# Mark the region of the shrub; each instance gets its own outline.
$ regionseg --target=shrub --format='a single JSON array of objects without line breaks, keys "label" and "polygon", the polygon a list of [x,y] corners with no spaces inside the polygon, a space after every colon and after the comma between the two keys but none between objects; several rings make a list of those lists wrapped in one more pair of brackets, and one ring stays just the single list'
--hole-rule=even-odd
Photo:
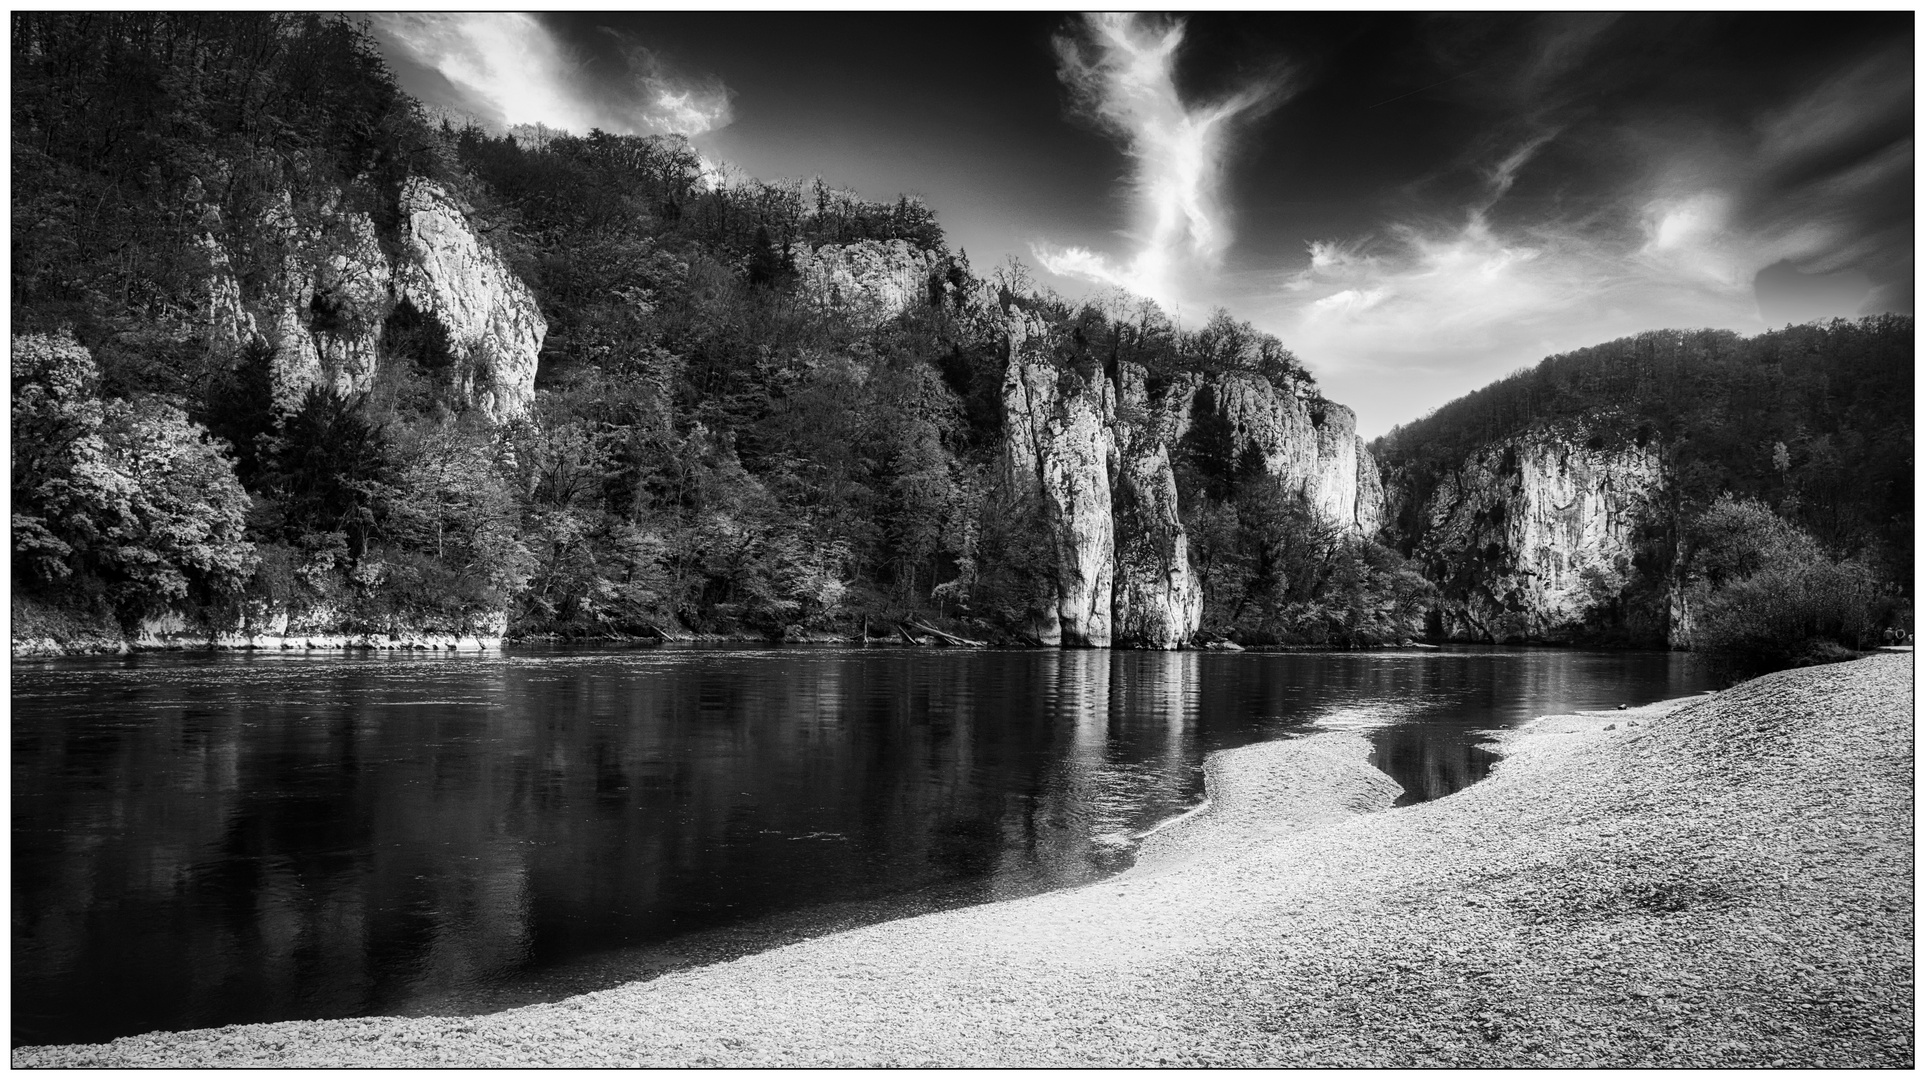
[{"label": "shrub", "polygon": [[1722,498],[1693,527],[1699,549],[1693,556],[1697,595],[1703,597],[1695,629],[1695,647],[1734,674],[1747,674],[1850,658],[1850,650],[1873,646],[1891,613],[1894,599],[1874,569],[1863,561],[1830,559],[1811,537],[1753,501]]}]

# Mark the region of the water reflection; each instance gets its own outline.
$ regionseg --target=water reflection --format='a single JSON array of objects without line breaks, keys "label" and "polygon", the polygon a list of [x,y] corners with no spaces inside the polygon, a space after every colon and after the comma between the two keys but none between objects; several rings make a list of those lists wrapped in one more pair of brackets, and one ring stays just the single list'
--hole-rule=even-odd
[{"label": "water reflection", "polygon": [[94,1041],[151,1029],[443,1008],[574,960],[811,907],[938,889],[948,902],[994,899],[1092,880],[1128,862],[1127,837],[1195,802],[1207,752],[1322,726],[1369,730],[1379,763],[1417,799],[1450,793],[1489,770],[1481,733],[1545,712],[1692,693],[1703,684],[1681,656],[1508,650],[1302,656],[1088,651],[943,652],[902,649],[668,649],[642,653],[524,653],[503,657],[157,656],[15,667],[13,687],[14,1041]]}]

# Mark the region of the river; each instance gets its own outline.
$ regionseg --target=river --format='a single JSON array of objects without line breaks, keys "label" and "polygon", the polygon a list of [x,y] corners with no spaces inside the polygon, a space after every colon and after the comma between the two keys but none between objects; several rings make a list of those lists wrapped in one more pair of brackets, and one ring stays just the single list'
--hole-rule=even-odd
[{"label": "river", "polygon": [[1133,836],[1201,799],[1201,760],[1215,750],[1332,727],[1365,731],[1407,802],[1444,796],[1486,775],[1485,734],[1548,712],[1643,703],[1714,685],[1684,654],[1492,648],[1301,654],[805,647],[513,650],[489,655],[168,653],[13,665],[13,1045],[103,1040],[144,1031],[287,1019],[483,1011],[598,987],[874,919],[1087,883],[1129,865]]}]

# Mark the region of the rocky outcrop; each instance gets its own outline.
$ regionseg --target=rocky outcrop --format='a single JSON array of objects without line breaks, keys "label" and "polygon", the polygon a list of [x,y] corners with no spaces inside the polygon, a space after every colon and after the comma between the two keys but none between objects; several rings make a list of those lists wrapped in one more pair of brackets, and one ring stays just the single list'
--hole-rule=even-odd
[{"label": "rocky outcrop", "polygon": [[1380,469],[1361,436],[1354,439],[1357,461],[1357,485],[1355,499],[1355,518],[1357,530],[1365,537],[1377,537],[1382,531],[1387,515],[1386,493],[1382,481]]},{"label": "rocky outcrop", "polygon": [[1354,411],[1292,387],[1280,387],[1256,372],[1230,371],[1212,375],[1192,374],[1180,377],[1165,400],[1172,417],[1171,437],[1174,442],[1188,434],[1199,409],[1213,409],[1231,428],[1234,452],[1239,455],[1252,447],[1260,454],[1266,471],[1306,497],[1323,519],[1338,523],[1367,536],[1374,536],[1383,521],[1383,494],[1376,464],[1357,435]]},{"label": "rocky outcrop", "polygon": [[1121,361],[1107,371],[1061,368],[1048,356],[1039,325],[1026,316],[1013,315],[1004,390],[1005,464],[1013,490],[1034,505],[1054,559],[1046,580],[1051,594],[1035,613],[1028,632],[1045,644],[1174,648],[1187,644],[1201,623],[1202,585],[1191,565],[1172,462],[1174,451],[1206,413],[1218,431],[1228,430],[1233,459],[1254,451],[1266,471],[1305,496],[1320,515],[1360,535],[1375,536],[1384,518],[1384,494],[1376,465],[1355,432],[1354,412],[1294,387],[1279,387],[1255,371],[1181,374],[1154,393],[1141,366]]},{"label": "rocky outcrop", "polygon": [[1415,515],[1422,531],[1412,549],[1442,587],[1441,629],[1447,637],[1489,641],[1562,641],[1579,634],[1588,608],[1618,596],[1629,574],[1638,528],[1657,517],[1664,478],[1655,445],[1607,445],[1580,427],[1562,431],[1538,430],[1482,447],[1440,481]]},{"label": "rocky outcrop", "polygon": [[1028,632],[1042,643],[1102,647],[1114,644],[1166,649],[1182,646],[1198,628],[1202,594],[1190,567],[1167,448],[1149,417],[1143,371],[1125,364],[1116,384],[1099,374],[1093,379],[1058,368],[1032,350],[1033,326],[1019,321],[1011,334],[1011,360],[1005,377],[1006,458],[1013,489],[1036,504],[1053,553],[1053,595],[1035,614]]},{"label": "rocky outcrop", "polygon": [[921,250],[901,238],[888,241],[864,240],[844,245],[826,244],[811,251],[799,246],[791,251],[799,295],[823,309],[871,326],[885,322],[926,298],[936,254]]},{"label": "rocky outcrop", "polygon": [[1187,538],[1181,521],[1177,487],[1163,433],[1166,427],[1151,411],[1144,370],[1135,364],[1119,364],[1118,409],[1112,427],[1116,444],[1111,487],[1116,559],[1113,611],[1115,641],[1166,649],[1187,642],[1200,624],[1203,600],[1200,582],[1189,564]]},{"label": "rocky outcrop", "polygon": [[217,207],[199,202],[200,185],[190,185],[187,200],[206,228],[199,240],[205,297],[202,333],[211,350],[226,354],[255,341],[274,347],[273,384],[277,406],[291,409],[313,385],[353,394],[370,388],[380,367],[385,324],[403,302],[441,324],[459,397],[497,421],[523,414],[532,398],[536,362],[547,327],[532,294],[477,232],[454,197],[438,184],[415,176],[402,187],[397,208],[399,231],[387,245],[373,218],[335,191],[313,205],[297,204],[286,190],[238,234],[249,237],[247,288]]},{"label": "rocky outcrop", "polygon": [[1004,399],[1007,421],[1007,464],[1014,488],[1036,502],[1054,554],[1054,600],[1037,612],[1029,632],[1044,644],[1110,646],[1113,638],[1115,527],[1109,472],[1115,448],[1110,424],[1114,416],[1114,394],[1106,380],[1091,384],[1071,376],[1067,380],[1050,364],[1014,355],[1005,376]]},{"label": "rocky outcrop", "polygon": [[547,326],[529,289],[473,230],[461,209],[442,186],[415,176],[406,183],[401,196],[403,261],[396,275],[396,299],[410,302],[421,312],[438,319],[445,330],[464,396],[493,419],[506,420],[523,414],[531,402],[538,357]]}]

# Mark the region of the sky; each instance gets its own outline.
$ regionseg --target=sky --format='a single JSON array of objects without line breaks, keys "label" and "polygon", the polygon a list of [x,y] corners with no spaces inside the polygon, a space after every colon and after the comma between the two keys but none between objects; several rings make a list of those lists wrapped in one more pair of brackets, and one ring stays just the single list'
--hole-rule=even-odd
[{"label": "sky", "polygon": [[492,122],[687,135],[703,154],[764,179],[820,177],[873,199],[920,195],[979,273],[1018,257],[1037,281],[1071,298],[1120,288],[1155,299],[1184,326],[1200,325],[1218,307],[1281,338],[1372,437],[1545,356],[1649,329],[1719,327],[1750,334],[1795,321],[1913,309],[1913,14],[1598,14],[1248,13],[1088,16],[1047,13],[437,13],[369,16],[401,85],[420,99]]}]

